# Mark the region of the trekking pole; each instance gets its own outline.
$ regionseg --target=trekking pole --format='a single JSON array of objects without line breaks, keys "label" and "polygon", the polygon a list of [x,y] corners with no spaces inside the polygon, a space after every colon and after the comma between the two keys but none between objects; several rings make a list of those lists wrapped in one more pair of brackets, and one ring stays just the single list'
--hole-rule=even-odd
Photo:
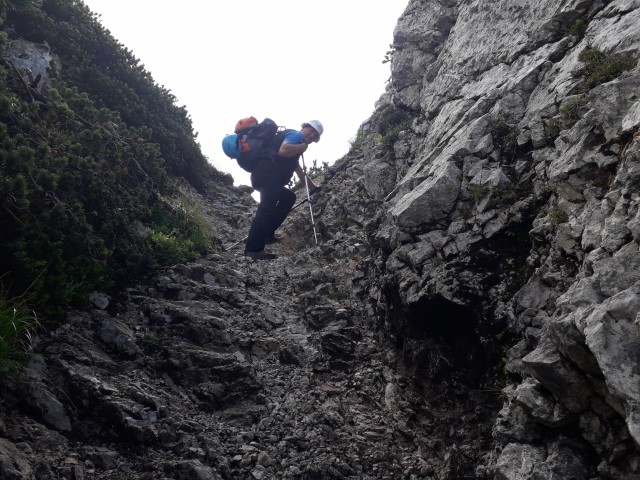
[{"label": "trekking pole", "polygon": [[313,227],[315,242],[316,246],[318,243],[316,228],[311,204],[311,200],[309,188],[308,183],[308,176],[306,171],[306,167],[304,157],[304,155],[301,155],[303,167],[303,171],[305,180],[305,184],[307,193],[307,199],[309,203],[310,214],[311,216],[311,222]]}]

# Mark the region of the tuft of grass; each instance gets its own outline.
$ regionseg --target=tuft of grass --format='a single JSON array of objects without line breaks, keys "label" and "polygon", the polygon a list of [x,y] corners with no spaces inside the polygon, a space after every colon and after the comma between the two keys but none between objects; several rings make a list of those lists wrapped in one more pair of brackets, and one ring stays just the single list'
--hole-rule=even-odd
[{"label": "tuft of grass", "polygon": [[555,207],[548,212],[547,216],[551,225],[555,227],[560,224],[568,221],[569,219],[568,214],[561,209],[557,207]]},{"label": "tuft of grass", "polygon": [[214,233],[207,225],[202,214],[198,210],[198,206],[185,197],[178,198],[172,201],[158,194],[159,204],[152,210],[151,239],[155,253],[161,265],[172,265],[193,260],[199,256],[204,255],[214,240]]},{"label": "tuft of grass", "polygon": [[25,358],[26,354],[31,350],[33,336],[40,325],[37,319],[35,312],[29,309],[24,298],[8,298],[4,293],[0,292],[0,377],[9,374],[17,370],[20,366]]},{"label": "tuft of grass", "polygon": [[354,138],[349,141],[350,145],[350,152],[353,152],[361,150],[364,144],[365,136],[361,130],[359,130]]},{"label": "tuft of grass", "polygon": [[479,184],[473,186],[470,190],[471,197],[477,201],[481,199],[487,195],[492,192],[492,187],[488,185],[484,184]]},{"label": "tuft of grass", "polygon": [[493,195],[493,200],[497,205],[508,204],[513,202],[517,198],[518,188],[516,184],[511,184],[504,186],[492,186],[484,184],[482,185],[475,185],[470,188],[469,192],[472,198],[476,201],[478,201],[488,195]]}]

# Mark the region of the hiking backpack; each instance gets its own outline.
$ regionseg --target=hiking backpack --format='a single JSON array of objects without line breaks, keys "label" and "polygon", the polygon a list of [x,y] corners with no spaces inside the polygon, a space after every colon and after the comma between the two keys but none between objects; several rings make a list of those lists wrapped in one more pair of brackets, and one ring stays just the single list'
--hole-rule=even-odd
[{"label": "hiking backpack", "polygon": [[266,158],[273,160],[277,153],[279,146],[275,136],[278,132],[278,125],[272,120],[266,117],[262,122],[258,122],[255,117],[247,117],[238,121],[234,130],[234,134],[227,135],[223,138],[222,147],[225,154],[231,158],[236,159],[239,166],[248,172],[252,171],[260,160]]}]

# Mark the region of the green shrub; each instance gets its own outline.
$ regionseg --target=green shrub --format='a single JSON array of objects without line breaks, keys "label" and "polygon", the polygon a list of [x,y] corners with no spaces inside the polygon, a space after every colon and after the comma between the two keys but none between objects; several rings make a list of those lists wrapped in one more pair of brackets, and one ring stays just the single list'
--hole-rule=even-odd
[{"label": "green shrub", "polygon": [[377,132],[381,137],[380,144],[384,153],[393,155],[394,151],[393,146],[398,139],[401,131],[409,129],[413,118],[409,111],[397,107],[393,105],[387,105],[381,109],[375,125]]},{"label": "green shrub", "polygon": [[314,180],[319,179],[327,173],[329,165],[328,162],[322,162],[322,166],[318,166],[317,159],[314,159],[311,166],[308,170],[309,177]]},{"label": "green shrub", "polygon": [[473,186],[470,190],[471,197],[475,200],[479,200],[483,198],[487,195],[492,192],[492,186],[485,184],[478,184]]},{"label": "green shrub", "polygon": [[577,19],[572,25],[569,30],[569,35],[575,36],[579,38],[583,38],[586,31],[587,26],[587,22],[581,19]]},{"label": "green shrub", "polygon": [[628,56],[618,55],[608,55],[595,48],[587,47],[579,54],[579,60],[583,63],[583,67],[574,73],[577,76],[583,76],[584,78],[573,90],[574,93],[585,93],[596,86],[607,82],[619,77],[624,72],[632,69],[636,66],[637,60]]},{"label": "green shrub", "polygon": [[580,96],[567,102],[560,110],[560,114],[567,120],[572,123],[574,123],[579,120],[582,116],[584,112],[584,108],[583,107],[587,105],[587,100],[584,96]]},{"label": "green shrub", "polygon": [[[66,65],[62,78],[77,91],[73,99],[67,98],[57,106],[59,111],[55,114],[60,120],[76,122],[82,126],[101,120],[97,110],[92,115],[79,117],[72,114],[85,109],[91,104],[118,114],[118,119],[111,119],[117,124],[123,122],[131,128],[149,128],[149,137],[145,139],[158,145],[166,168],[175,175],[181,176],[201,191],[211,167],[196,142],[191,119],[184,106],[178,106],[176,97],[165,87],[157,85],[150,74],[132,52],[118,43],[84,4],[76,0],[48,0],[39,8],[8,8],[7,19],[16,30],[16,34],[37,43],[46,41]],[[38,4],[32,1],[20,0],[20,3]]]}]

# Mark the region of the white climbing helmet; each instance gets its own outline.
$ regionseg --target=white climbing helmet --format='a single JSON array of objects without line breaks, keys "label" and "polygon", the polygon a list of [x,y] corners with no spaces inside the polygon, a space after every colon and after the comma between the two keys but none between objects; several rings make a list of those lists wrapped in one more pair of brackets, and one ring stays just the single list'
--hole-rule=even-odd
[{"label": "white climbing helmet", "polygon": [[318,134],[320,137],[323,133],[323,126],[321,122],[317,120],[310,120],[305,124],[311,126]]}]

